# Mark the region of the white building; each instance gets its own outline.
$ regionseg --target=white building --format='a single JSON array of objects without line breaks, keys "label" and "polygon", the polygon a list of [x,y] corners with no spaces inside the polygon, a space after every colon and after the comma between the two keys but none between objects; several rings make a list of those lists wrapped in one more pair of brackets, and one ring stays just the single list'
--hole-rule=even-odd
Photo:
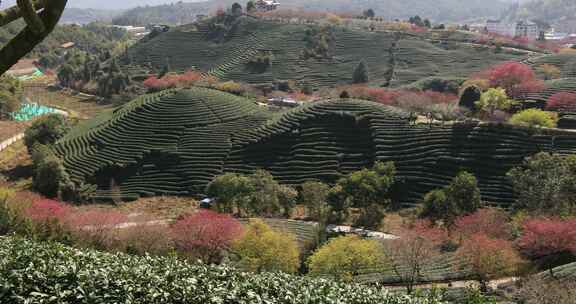
[{"label": "white building", "polygon": [[134,26],[127,26],[113,25],[113,27],[117,28],[122,29],[129,33],[134,34],[142,33],[147,31],[146,27]]},{"label": "white building", "polygon": [[270,11],[275,10],[279,7],[280,3],[278,1],[274,0],[257,0],[255,3],[256,8],[261,11]]},{"label": "white building", "polygon": [[515,35],[515,26],[513,26],[513,24],[497,20],[488,20],[486,23],[486,30],[487,32],[501,35],[514,37]]},{"label": "white building", "polygon": [[545,38],[546,40],[559,41],[569,38],[569,37],[568,33],[561,33],[553,31],[552,31],[545,34]]},{"label": "white building", "polygon": [[526,37],[531,40],[535,40],[535,39],[539,38],[540,33],[540,29],[538,25],[536,23],[528,21],[521,21],[516,23],[515,37]]},{"label": "white building", "polygon": [[538,25],[530,21],[521,21],[509,23],[507,22],[495,20],[488,20],[486,23],[486,28],[487,32],[512,37],[525,37],[529,39],[534,40],[538,38],[540,34],[540,30]]}]

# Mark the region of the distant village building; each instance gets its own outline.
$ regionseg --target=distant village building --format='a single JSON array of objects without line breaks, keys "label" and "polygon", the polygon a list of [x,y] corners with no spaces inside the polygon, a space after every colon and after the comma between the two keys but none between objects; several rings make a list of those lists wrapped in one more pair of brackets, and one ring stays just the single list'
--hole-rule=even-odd
[{"label": "distant village building", "polygon": [[162,24],[149,24],[146,28],[151,31],[163,33],[161,32],[167,32],[170,30],[170,26]]},{"label": "distant village building", "polygon": [[536,39],[538,38],[540,34],[540,30],[539,26],[535,23],[530,21],[519,21],[521,22],[517,22],[516,27],[515,37],[526,37],[532,40],[532,39]]},{"label": "distant village building", "polygon": [[275,10],[279,7],[280,3],[278,1],[274,0],[258,0],[255,2],[255,6],[257,10],[264,11],[270,11]]},{"label": "distant village building", "polygon": [[530,21],[519,21],[510,23],[498,20],[488,20],[486,23],[486,32],[493,33],[505,36],[516,37],[524,37],[529,39],[534,40],[538,38],[540,34],[540,30],[539,26],[535,23]]},{"label": "distant village building", "polygon": [[545,38],[548,42],[548,40],[553,41],[561,41],[566,39],[570,37],[569,36],[568,33],[564,33],[556,32],[553,28],[553,30],[545,34]]},{"label": "distant village building", "polygon": [[501,20],[488,20],[486,23],[486,30],[488,33],[492,33],[501,35],[506,36],[515,36],[515,28],[512,24],[500,21]]},{"label": "distant village building", "polygon": [[113,27],[125,30],[127,32],[134,35],[139,33],[143,33],[147,31],[146,27],[134,26],[129,26],[131,25],[125,26],[117,25],[113,25]]},{"label": "distant village building", "polygon": [[274,97],[268,99],[268,104],[269,104],[281,107],[296,107],[302,104],[302,101],[298,101],[294,99],[286,97]]}]

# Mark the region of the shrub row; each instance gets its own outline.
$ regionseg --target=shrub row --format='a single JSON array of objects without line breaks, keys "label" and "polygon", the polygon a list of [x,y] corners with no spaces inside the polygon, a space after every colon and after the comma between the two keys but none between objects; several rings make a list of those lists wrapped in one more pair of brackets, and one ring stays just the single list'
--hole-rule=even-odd
[{"label": "shrub row", "polygon": [[506,206],[514,200],[513,191],[504,174],[512,167],[521,163],[524,158],[541,151],[555,152],[564,154],[576,152],[576,137],[572,132],[544,131],[540,135],[528,129],[492,124],[463,123],[448,126],[411,125],[408,114],[395,108],[370,102],[350,99],[318,101],[271,118],[248,99],[204,88],[195,88],[190,90],[167,91],[154,95],[146,95],[126,105],[108,118],[99,118],[80,127],[58,142],[55,148],[75,185],[92,184],[98,185],[98,191],[91,196],[95,198],[111,198],[114,194],[110,186],[113,176],[123,198],[164,194],[183,195],[203,193],[207,184],[216,176],[229,172],[249,174],[260,168],[270,171],[280,183],[295,185],[311,180],[335,181],[343,175],[370,166],[375,160],[395,162],[403,191],[399,200],[412,205],[428,191],[447,185],[459,170],[464,168],[478,177],[480,189],[485,200]]},{"label": "shrub row", "polygon": [[194,265],[169,257],[139,257],[122,254],[111,254],[73,249],[59,244],[45,244],[13,237],[0,238],[0,298],[11,303],[131,303],[197,303],[202,304],[215,303],[308,303],[408,304],[443,303],[439,301],[391,294],[386,289],[323,280],[303,278],[279,273],[259,274],[243,273],[224,266],[212,266]]}]

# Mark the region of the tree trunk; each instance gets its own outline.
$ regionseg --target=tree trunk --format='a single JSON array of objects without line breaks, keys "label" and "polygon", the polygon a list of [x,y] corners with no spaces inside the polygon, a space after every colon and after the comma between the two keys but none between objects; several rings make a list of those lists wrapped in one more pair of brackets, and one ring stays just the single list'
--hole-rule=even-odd
[{"label": "tree trunk", "polygon": [[[50,34],[60,19],[68,0],[53,0],[49,1],[45,0],[43,1],[37,1],[33,2],[36,9],[45,8],[37,16],[44,25],[44,30],[39,33],[29,25],[0,50],[0,75],[2,75],[28,53],[46,37]],[[5,25],[23,16],[23,11],[17,7],[12,7],[0,13],[0,26]]]}]

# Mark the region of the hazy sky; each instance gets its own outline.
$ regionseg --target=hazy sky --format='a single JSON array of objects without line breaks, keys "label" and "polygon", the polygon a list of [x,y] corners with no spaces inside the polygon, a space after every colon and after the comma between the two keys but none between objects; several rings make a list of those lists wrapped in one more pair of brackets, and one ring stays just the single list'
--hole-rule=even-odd
[{"label": "hazy sky", "polygon": [[[178,0],[68,0],[68,7],[86,8],[107,9],[124,9],[138,6],[149,5],[154,5],[170,3],[174,2],[178,2]],[[13,5],[17,0],[1,0],[1,7],[5,7]],[[200,0],[185,0],[182,2],[197,2]]]}]

